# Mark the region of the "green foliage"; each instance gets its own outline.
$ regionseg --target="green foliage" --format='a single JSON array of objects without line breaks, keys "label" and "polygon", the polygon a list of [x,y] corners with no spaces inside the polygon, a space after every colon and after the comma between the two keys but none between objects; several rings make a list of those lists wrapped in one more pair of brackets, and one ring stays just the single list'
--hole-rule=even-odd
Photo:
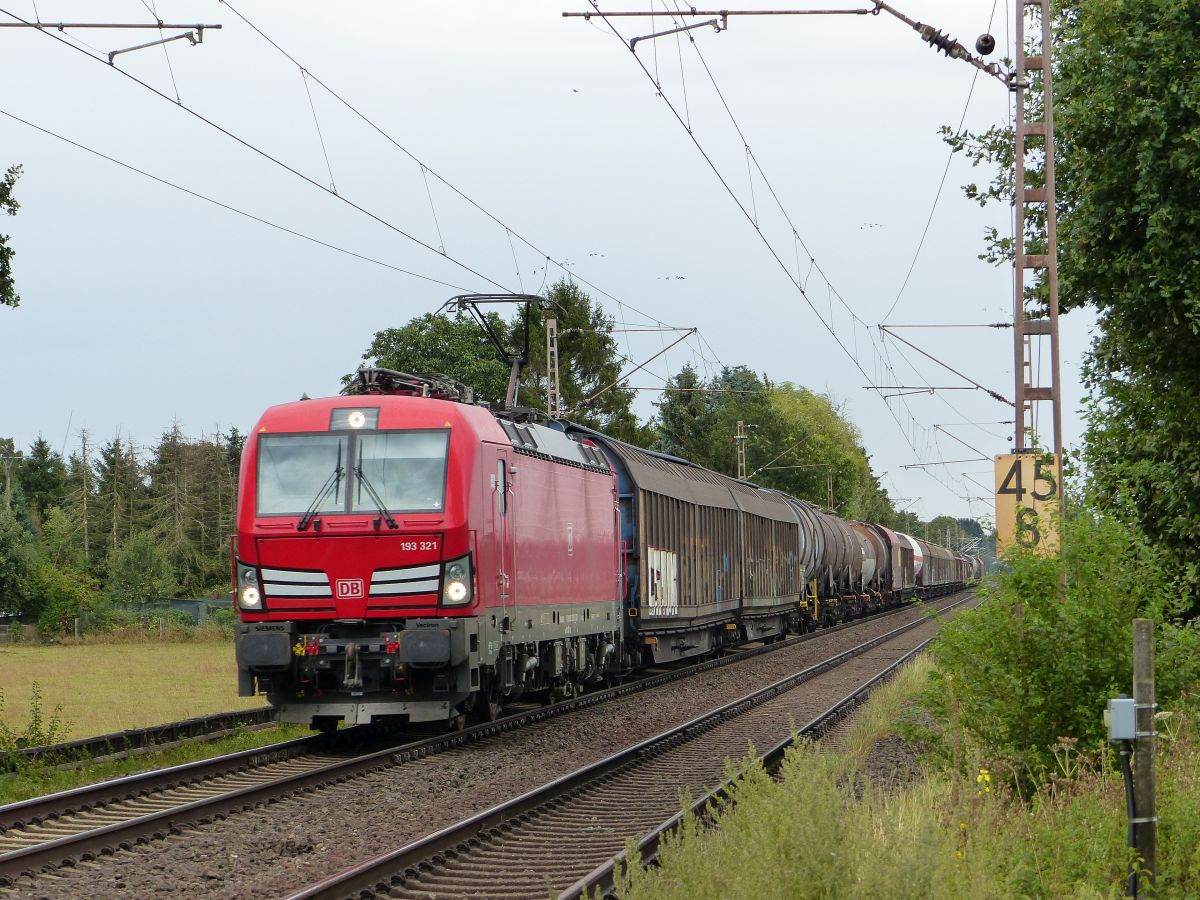
[{"label": "green foliage", "polygon": [[[1127,859],[1119,780],[1092,766],[1055,792],[1046,791],[1028,804],[983,777],[987,771],[977,766],[965,774],[943,772],[896,791],[877,786],[853,758],[802,743],[788,752],[777,782],[756,766],[732,789],[732,801],[716,812],[718,828],[709,830],[692,818],[659,849],[659,867],[647,871],[635,866],[617,885],[618,895],[629,900],[789,900],[796,898],[885,898],[998,900],[1002,898],[1121,897]],[[1158,896],[1186,897],[1195,885],[1193,875],[1178,889]],[[1194,846],[1172,842],[1172,853],[1194,852]]]},{"label": "green foliage", "polygon": [[1200,323],[1200,80],[1179,74],[1190,67],[1200,38],[1200,19],[1188,5],[1164,0],[1097,0],[1081,7],[1069,31],[1071,39],[1060,54],[1060,86],[1069,99],[1055,113],[1071,137],[1071,211],[1061,230],[1063,284],[1075,302],[1085,302],[1100,311],[1100,327],[1086,376],[1097,400],[1090,409],[1087,459],[1094,485],[1108,503],[1169,552],[1176,567],[1189,567],[1193,597],[1200,588],[1194,552],[1200,537],[1200,368],[1196,351]]},{"label": "green foliage", "polygon": [[[530,309],[530,360],[517,398],[522,405],[544,407],[547,394],[547,375],[545,318],[556,317],[559,336],[560,387],[562,400],[572,420],[633,444],[645,447],[653,438],[652,432],[639,424],[631,408],[635,393],[621,383],[622,372],[629,362],[620,351],[612,332],[614,322],[575,282],[564,280],[552,286],[547,295],[554,307],[550,312]],[[511,327],[515,336],[520,326],[514,319]]]},{"label": "green foliage", "polygon": [[0,503],[0,612],[15,613],[26,613],[31,611],[30,606],[32,601],[31,584],[35,562],[33,538],[18,522],[5,503]]},{"label": "green foliage", "polygon": [[[1158,696],[1164,703],[1179,697],[1200,674],[1200,641],[1195,630],[1169,623],[1179,598],[1158,554],[1133,532],[1112,519],[1079,514],[1064,523],[1062,560],[1017,550],[1009,558],[1010,568],[982,590],[986,601],[976,610],[959,616],[945,627],[930,650],[938,664],[927,700],[943,723],[952,720],[977,742],[986,756],[1008,762],[1023,783],[1035,782],[1053,769],[1053,747],[1064,736],[1091,746],[1103,740],[1102,711],[1107,699],[1131,689],[1131,620],[1144,615],[1160,621]],[[1064,565],[1068,574],[1065,592],[1059,590],[1059,574]]]},{"label": "green foliage", "polygon": [[667,390],[657,405],[659,424],[655,449],[699,464],[731,476],[737,475],[736,433],[738,420],[744,422],[747,430],[747,457],[749,470],[768,463],[772,456],[796,441],[796,436],[789,433],[789,424],[780,411],[772,405],[769,385],[755,372],[743,366],[726,367],[708,382],[703,382],[689,364],[669,384],[678,390]]},{"label": "green foliage", "polygon": [[[1123,787],[1108,747],[1083,752],[1073,740],[1058,743],[1051,777],[1025,800],[993,776],[985,757],[968,753],[959,768],[934,771],[906,785],[893,782],[886,762],[897,744],[877,745],[873,738],[847,753],[803,743],[788,752],[778,779],[773,780],[752,759],[746,777],[732,787],[731,800],[714,811],[715,829],[691,816],[659,849],[659,868],[644,871],[637,862],[618,880],[617,894],[628,900],[768,900],[790,898],[980,898],[1121,898],[1130,852],[1126,847]],[[1200,757],[1195,710],[1184,706],[1159,717],[1158,794],[1159,834],[1157,898],[1192,898],[1200,893]],[[892,717],[923,683],[902,673],[909,684],[896,696],[873,696],[850,730]]]},{"label": "green foliage", "polygon": [[172,596],[176,593],[177,586],[168,555],[154,538],[147,531],[135,534],[109,555],[108,574],[104,590],[105,597],[112,602],[132,605],[148,603]]},{"label": "green foliage", "polygon": [[[617,385],[624,360],[612,335],[613,320],[574,283],[563,280],[552,286],[546,296],[554,306],[550,312],[529,308],[529,357],[520,374],[517,404],[545,409],[547,385],[545,317],[555,316],[559,333],[560,385],[562,399],[573,420],[623,440],[641,444],[651,439],[648,431],[639,424],[631,408],[634,392]],[[378,332],[362,359],[381,367],[417,373],[442,373],[474,388],[478,399],[500,404],[506,397],[510,368],[479,325],[465,313],[450,317],[425,313],[404,326]],[[507,352],[519,353],[524,349],[526,312],[523,307],[507,322],[494,313],[488,316],[489,325]]]},{"label": "green foliage", "polygon": [[[500,359],[497,351],[478,324],[464,313],[451,317],[429,313],[416,318],[404,326],[377,332],[362,359],[375,366],[413,373],[440,373],[460,381],[473,388],[480,399],[495,403],[504,401],[509,375],[509,366]],[[508,339],[508,325],[496,315],[490,315],[489,324],[502,340]]]},{"label": "green foliage", "polygon": [[23,766],[11,775],[0,775],[0,805],[81,787],[154,768],[163,769],[225,754],[254,749],[273,743],[304,737],[310,733],[305,725],[276,725],[260,729],[245,729],[231,736],[208,741],[186,741],[162,751],[136,755],[123,759],[87,760],[79,767],[60,768],[54,765],[38,764]]},{"label": "green foliage", "polygon": [[237,469],[233,456],[240,458],[239,436],[233,431],[224,447],[221,440],[189,440],[176,422],[160,441],[147,468],[150,481],[148,507],[155,523],[153,533],[168,558],[180,592],[190,596],[200,596],[223,587],[228,578],[229,566],[226,556],[236,500]]},{"label": "green foliage", "polygon": [[82,517],[76,510],[66,511],[62,508],[55,506],[48,510],[42,526],[41,551],[48,561],[61,568],[77,572],[86,572],[87,562],[82,541]]},{"label": "green foliage", "polygon": [[36,522],[40,524],[44,519],[50,507],[59,505],[65,497],[67,471],[63,460],[43,437],[39,436],[31,446],[28,455],[24,456],[18,471],[18,477]]},{"label": "green foliage", "polygon": [[[1091,0],[1060,5],[1054,21],[1056,180],[1061,309],[1089,306],[1098,311],[1100,327],[1084,373],[1091,393],[1085,456],[1092,488],[1109,513],[1135,525],[1156,545],[1165,549],[1194,605],[1200,593],[1200,570],[1193,553],[1200,536],[1200,374],[1195,347],[1200,328],[1200,84],[1190,73],[1200,35],[1200,19],[1190,5],[1167,0]],[[998,167],[989,186],[967,185],[967,196],[982,203],[1012,198],[1013,131],[999,127],[980,133],[947,134],[947,141],[975,162]],[[1030,252],[1045,252],[1045,213],[1034,203],[1027,212],[1025,233]],[[985,237],[987,258],[999,264],[1011,260],[1012,244],[993,229]],[[1034,153],[1028,173],[1033,187],[1043,182],[1041,167]],[[1045,301],[1044,285],[1032,285],[1029,296]]]},{"label": "green foliage", "polygon": [[733,476],[737,471],[735,438],[738,420],[746,424],[747,475],[757,483],[824,506],[829,506],[829,480],[832,476],[833,505],[841,516],[891,525],[896,520],[890,502],[872,473],[858,430],[844,416],[832,399],[788,382],[774,384],[745,367],[727,367],[707,384],[687,365],[670,383],[681,390],[667,391],[658,406],[658,449]]},{"label": "green foliage", "polygon": [[[43,746],[61,742],[65,739],[70,726],[62,720],[62,706],[56,706],[47,716],[42,690],[38,683],[34,682],[31,687],[27,724],[19,731],[0,718],[0,753],[26,747]],[[4,710],[6,699],[4,692],[0,687],[0,711]]]},{"label": "green foliage", "polygon": [[148,520],[148,494],[143,466],[130,439],[123,439],[118,435],[100,449],[94,468],[94,498],[91,518],[93,530],[96,536],[96,545],[114,550],[130,535],[146,527]]},{"label": "green foliage", "polygon": [[71,571],[41,560],[35,567],[31,581],[31,593],[36,600],[35,608],[39,627],[44,633],[53,634],[72,631],[74,619],[95,608],[100,598],[100,589],[95,579],[85,574]]},{"label": "green foliage", "polygon": [[[18,307],[22,300],[16,291],[12,267],[12,260],[15,252],[9,244],[9,235],[0,234],[0,306]],[[22,170],[21,166],[15,165],[8,168],[0,180],[0,209],[10,216],[16,216],[20,206],[13,195],[15,184]]]}]

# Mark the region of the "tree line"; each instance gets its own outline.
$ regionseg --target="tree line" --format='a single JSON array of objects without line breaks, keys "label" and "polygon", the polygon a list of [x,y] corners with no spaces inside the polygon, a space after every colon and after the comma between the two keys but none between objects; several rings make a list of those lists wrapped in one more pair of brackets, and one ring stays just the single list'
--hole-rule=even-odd
[{"label": "tree line", "polygon": [[235,427],[226,434],[189,438],[175,422],[154,446],[145,451],[124,435],[96,445],[85,431],[78,447],[65,457],[40,436],[25,452],[17,450],[11,438],[0,438],[3,498],[0,504],[0,613],[14,614],[52,630],[63,630],[82,612],[102,624],[119,609],[173,597],[214,596],[229,590],[228,546],[233,527],[238,472],[244,438]]}]

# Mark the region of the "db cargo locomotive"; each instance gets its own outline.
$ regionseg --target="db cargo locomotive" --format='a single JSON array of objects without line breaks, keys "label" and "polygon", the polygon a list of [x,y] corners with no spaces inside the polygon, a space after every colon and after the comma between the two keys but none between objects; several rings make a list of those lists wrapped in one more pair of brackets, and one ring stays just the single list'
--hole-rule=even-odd
[{"label": "db cargo locomotive", "polygon": [[244,448],[233,554],[234,601],[240,617],[236,645],[240,695],[265,694],[284,720],[326,728],[388,719],[461,725],[468,715],[494,718],[503,703],[529,693],[562,698],[649,664],[712,653],[738,641],[775,639],[906,600],[955,590],[978,576],[972,559],[876,525],[844,521],[803,501],[526,410],[493,411],[471,401],[470,390],[446,378],[363,369],[342,396],[283,404],[265,411]]}]

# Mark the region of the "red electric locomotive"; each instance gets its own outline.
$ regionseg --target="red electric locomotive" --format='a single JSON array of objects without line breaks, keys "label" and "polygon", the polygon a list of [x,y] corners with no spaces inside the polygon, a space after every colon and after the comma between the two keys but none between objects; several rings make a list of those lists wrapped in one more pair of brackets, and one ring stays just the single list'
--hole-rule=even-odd
[{"label": "red electric locomotive", "polygon": [[391,717],[458,724],[471,712],[494,717],[502,702],[534,689],[568,696],[615,670],[622,615],[616,479],[603,453],[592,444],[516,416],[501,418],[470,401],[469,389],[445,379],[365,369],[341,397],[287,403],[264,412],[247,442],[242,462],[234,553],[235,602],[241,617],[236,646],[241,696],[266,693],[284,720],[327,728]]}]

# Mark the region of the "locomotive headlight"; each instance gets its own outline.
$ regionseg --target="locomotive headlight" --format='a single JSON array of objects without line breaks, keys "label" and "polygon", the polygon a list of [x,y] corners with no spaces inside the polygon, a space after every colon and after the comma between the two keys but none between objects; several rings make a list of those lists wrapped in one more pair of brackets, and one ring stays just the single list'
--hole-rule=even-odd
[{"label": "locomotive headlight", "polygon": [[472,598],[470,555],[449,562],[444,565],[442,604],[449,606],[460,606],[469,603]]},{"label": "locomotive headlight", "polygon": [[237,562],[237,599],[239,607],[246,610],[262,610],[262,602],[257,567]]}]

